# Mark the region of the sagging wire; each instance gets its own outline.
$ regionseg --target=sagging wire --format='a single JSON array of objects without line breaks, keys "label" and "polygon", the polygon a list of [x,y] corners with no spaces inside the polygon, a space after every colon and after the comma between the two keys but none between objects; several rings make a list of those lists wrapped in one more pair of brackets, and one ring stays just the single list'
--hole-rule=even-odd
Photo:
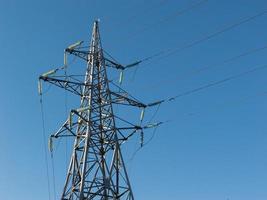
[{"label": "sagging wire", "polygon": [[235,23],[229,25],[220,30],[217,31],[213,33],[198,40],[193,41],[193,42],[186,45],[181,48],[177,48],[170,50],[167,51],[169,52],[165,55],[159,58],[159,60],[163,58],[169,57],[170,56],[176,53],[181,51],[192,47],[204,41],[206,41],[219,35],[241,25],[251,21],[266,14],[267,12],[267,10],[262,11],[252,16],[242,19],[242,20]]},{"label": "sagging wire", "polygon": [[[170,102],[176,100],[176,99],[184,96],[189,95],[193,93],[198,92],[207,88],[215,86],[240,77],[250,73],[257,72],[255,71],[261,70],[267,68],[267,65],[261,65],[263,66],[256,67],[252,69],[235,75],[231,76],[228,77],[219,81],[214,82],[197,88],[187,91],[172,97],[166,99],[159,102],[158,107],[155,113],[157,113],[160,105],[163,103]],[[140,150],[140,148],[136,150],[136,151],[132,157],[133,158],[136,153]],[[153,118],[155,117],[153,115],[150,121],[150,123]],[[153,135],[151,139],[148,140],[151,141],[154,137]],[[147,144],[148,143],[146,143],[142,145],[142,147]],[[167,122],[169,122],[168,120]]]},{"label": "sagging wire", "polygon": [[[51,195],[50,186],[51,188],[50,179],[50,175],[49,171],[48,158],[46,146],[46,136],[45,121],[44,116],[43,101],[43,97],[42,84],[40,80],[39,79],[38,86],[38,91],[40,98],[41,115],[42,117],[43,142],[45,154],[46,170],[48,186],[48,190],[49,200],[51,199]],[[48,147],[51,157],[52,175],[53,188],[53,192],[54,200],[56,200],[56,189],[54,167],[53,153],[53,148],[52,139],[50,138],[49,140]]]},{"label": "sagging wire", "polygon": [[153,131],[152,135],[149,140],[145,143],[144,143],[143,147],[150,143],[154,138],[157,130],[158,126],[156,126]]},{"label": "sagging wire", "polygon": [[155,57],[162,55],[166,51],[161,51],[159,52],[144,58],[132,63],[127,65],[123,65],[118,62],[114,57],[105,50],[103,48],[103,52],[110,58],[105,58],[108,62],[112,63],[113,67],[119,70],[119,80],[118,78],[119,85],[122,85],[124,78],[124,71],[134,67],[136,67],[136,69],[134,73],[135,74],[137,70],[137,68],[141,63],[146,62],[154,58]]},{"label": "sagging wire", "polygon": [[[148,122],[148,125],[150,125],[152,121],[156,116],[159,110],[161,103],[158,103],[158,105],[155,112],[154,113]],[[144,134],[142,129],[141,136],[140,135],[141,139],[141,147],[142,147],[147,144],[144,144]],[[142,112],[141,113],[141,118],[143,121],[145,109],[143,108]],[[158,126],[157,124],[156,129]]]},{"label": "sagging wire", "polygon": [[[266,10],[263,11],[258,13],[254,15],[243,19],[235,23],[229,25],[217,31],[192,42],[180,48],[180,47],[175,48],[171,49],[167,49],[159,52],[141,60],[140,61],[138,64],[140,64],[141,62],[145,62],[155,57],[161,56],[156,60],[161,60],[161,59],[169,56],[173,54],[181,51],[192,47],[199,44],[200,43],[206,41],[223,33],[241,25],[251,21],[266,14],[267,12]],[[203,3],[205,0],[197,3],[196,5]],[[113,59],[107,52],[104,53],[106,53]],[[194,4],[193,8],[195,6]]]},{"label": "sagging wire", "polygon": [[[248,96],[238,99],[238,101],[231,101],[225,102],[222,104],[220,104],[217,106],[205,111],[205,115],[207,111],[214,111],[227,108],[232,106],[236,106],[241,104],[251,98],[257,97],[260,96],[267,95],[267,91],[262,91],[264,92],[260,92],[253,95]],[[187,113],[183,115],[191,117],[196,115],[200,115],[203,113],[201,112],[195,112],[191,113]]]},{"label": "sagging wire", "polygon": [[39,78],[38,83],[38,94],[40,95],[44,95],[45,94],[51,89],[52,85],[49,85],[47,89],[44,91],[43,92],[43,88],[41,80]]},{"label": "sagging wire", "polygon": [[233,80],[248,74],[261,70],[265,69],[267,66],[267,64],[263,65],[262,65],[241,73],[230,76],[218,81],[213,82],[203,86],[193,89],[183,93],[179,94],[168,99],[168,101],[176,100],[176,99],[181,97],[184,96],[200,91],[205,89],[211,87]]},{"label": "sagging wire", "polygon": [[[130,163],[132,163],[136,155],[144,146],[148,144],[154,139],[157,129],[161,124],[165,123],[166,122],[151,123],[152,121],[156,116],[162,103],[165,101],[163,100],[161,100],[147,105],[147,107],[157,106],[156,110],[155,111],[149,121],[147,125],[142,127],[141,129],[140,136],[140,143],[139,141],[140,146],[135,150],[129,160]],[[143,129],[148,129],[150,128],[154,128],[152,135],[148,140],[148,141],[144,143],[144,133]],[[142,123],[144,119],[145,113],[145,108],[141,108],[140,119],[140,128],[142,125]],[[168,122],[170,121],[165,121]]]},{"label": "sagging wire", "polygon": [[[153,127],[153,124],[151,124],[152,121],[156,116],[159,110],[161,103],[162,102],[156,102],[156,104],[154,103],[156,105],[158,105],[155,111],[152,116],[148,122],[148,125],[144,127],[144,129]],[[141,109],[140,118],[140,126],[141,128],[142,124],[144,118],[145,112],[145,108],[143,108]],[[142,128],[140,135],[140,144],[142,148],[144,145],[144,133]],[[156,127],[161,124],[162,123],[158,123],[157,125],[156,123]],[[153,104],[148,104],[148,105],[152,105]]]},{"label": "sagging wire", "polygon": [[152,135],[148,140],[148,141],[141,146],[138,146],[140,147],[136,149],[135,152],[134,152],[129,160],[129,162],[133,162],[134,159],[136,155],[142,148],[150,143],[154,138],[156,134],[157,129],[161,124],[170,122],[169,119],[168,121],[155,123],[156,124],[151,124],[144,128],[144,129],[153,128],[154,128],[152,134]]},{"label": "sagging wire", "polygon": [[[184,96],[189,95],[193,93],[198,92],[207,88],[209,88],[227,82],[245,75],[251,73],[267,68],[267,65],[261,65],[263,66],[256,67],[250,70],[234,75],[228,77],[218,81],[211,83],[208,84],[191,90],[184,92],[172,97],[159,101],[158,103],[159,107],[162,103],[170,102],[176,100],[176,99]],[[140,149],[141,148],[147,144],[144,144],[135,151],[130,161],[133,160],[133,159],[135,155]],[[149,140],[150,142],[154,137],[154,136]],[[143,140],[143,136],[141,136],[141,140]],[[151,105],[153,105],[152,103]],[[156,112],[158,112],[157,110]]]},{"label": "sagging wire", "polygon": [[135,71],[134,72],[134,78],[137,72],[138,67],[140,64],[148,61],[165,53],[165,51],[160,51],[160,52],[153,54],[150,56],[144,58],[136,62],[129,65],[127,65],[126,64],[125,69],[133,68],[131,67],[136,67]]},{"label": "sagging wire", "polygon": [[54,196],[54,200],[56,200],[56,180],[55,175],[54,162],[53,153],[51,153],[51,160],[52,170],[53,182]]},{"label": "sagging wire", "polygon": [[131,80],[133,82],[134,81],[139,67],[137,66],[134,70]]},{"label": "sagging wire", "polygon": [[[216,31],[197,40],[192,41],[192,42],[185,45],[181,47],[172,48],[161,51],[163,55],[158,58],[159,59],[154,60],[154,62],[158,61],[162,59],[170,56],[177,53],[190,48],[197,45],[201,43],[209,40],[220,35],[237,27],[254,20],[266,14],[267,12],[267,10],[263,10],[263,11],[256,13],[255,15],[244,18],[241,20],[224,27],[223,28]],[[146,66],[145,64],[143,67]]]},{"label": "sagging wire", "polygon": [[165,51],[161,51],[145,58],[141,59],[142,60],[135,62],[137,63],[134,63],[136,67],[135,68],[132,79],[132,81],[134,80],[139,66],[139,64],[146,62],[152,59],[165,53]]},{"label": "sagging wire", "polygon": [[51,136],[49,137],[48,146],[50,154],[51,161],[52,171],[53,184],[54,196],[54,200],[56,200],[56,182],[55,175],[54,162],[53,149],[54,151],[53,146],[53,141]]},{"label": "sagging wire", "polygon": [[150,124],[152,121],[152,119],[153,121],[156,116],[160,108],[161,104],[162,103],[159,103],[154,113],[150,119],[148,123]]},{"label": "sagging wire", "polygon": [[[147,2],[143,1],[142,4],[143,5],[138,6],[138,9],[142,8],[146,8],[142,10],[141,11],[141,12],[146,14],[146,15],[152,11],[158,8],[158,6],[165,6],[165,4],[170,0],[162,0],[158,2],[156,3],[158,3],[156,7],[155,5],[151,7],[151,3],[150,5],[147,9],[145,6],[145,3]],[[135,12],[135,15],[133,15],[129,17],[123,19],[123,21],[119,22],[115,22],[115,26],[119,27],[124,25],[123,24],[123,23],[127,23],[128,24],[132,22],[134,20],[140,16],[141,15]]]},{"label": "sagging wire", "polygon": [[[260,47],[248,50],[239,54],[226,59],[220,62],[218,62],[212,65],[204,66],[200,68],[192,70],[191,69],[191,73],[187,73],[188,75],[192,75],[197,74],[210,69],[218,68],[227,63],[232,62],[238,59],[260,51],[266,50],[267,49],[267,45],[265,43],[265,45]],[[184,78],[185,77],[189,77],[185,74],[183,75],[181,75],[177,76],[173,79],[164,80],[164,82],[169,82],[169,83],[177,81],[179,78],[180,77]],[[154,84],[153,88],[154,87],[155,88],[159,86],[159,84]]]},{"label": "sagging wire", "polygon": [[209,1],[207,0],[201,0],[197,2],[182,9],[179,8],[177,11],[169,15],[162,19],[158,20],[159,21],[152,24],[146,26],[141,29],[140,29],[133,34],[131,34],[129,38],[135,37],[137,35],[141,33],[145,32],[151,28],[152,28],[161,24],[169,21],[175,19],[175,17],[177,17],[186,13],[203,4]]},{"label": "sagging wire", "polygon": [[[140,144],[139,148],[136,149],[129,161],[132,162],[135,156],[139,150],[140,150],[146,145],[153,140],[154,137],[157,129],[161,124],[165,123],[166,122],[151,123],[152,121],[155,117],[159,110],[160,106],[162,102],[160,101],[155,105],[158,105],[155,112],[154,113],[150,119],[147,125],[142,128],[140,134]],[[144,142],[144,133],[143,129],[151,129],[149,128],[154,128],[151,138],[145,143]],[[140,126],[141,128],[144,117],[145,112],[145,108],[142,108],[140,116]],[[165,121],[168,122],[170,121]]]},{"label": "sagging wire", "polygon": [[[194,69],[189,71],[185,74],[180,75],[172,79],[164,80],[161,81],[159,85],[159,83],[152,85],[152,88],[154,88],[154,89],[159,87],[162,86],[162,81],[166,83],[174,82],[181,79],[182,78],[188,77],[188,75],[192,75],[197,74],[210,69],[219,68],[220,66],[230,62],[232,62],[236,60],[245,56],[247,56],[251,54],[256,53],[260,51],[266,50],[267,49],[267,45],[265,43],[265,45],[260,47],[248,50],[239,54],[226,59],[220,62],[218,62],[212,65],[204,66],[198,69]],[[151,87],[149,87],[150,88],[151,90]]]},{"label": "sagging wire", "polygon": [[43,103],[43,99],[42,86],[40,80],[38,83],[38,91],[40,99],[41,119],[42,117],[42,131],[43,141],[44,153],[46,168],[47,184],[48,190],[48,194],[49,200],[51,200],[50,181],[49,169],[48,162],[48,158],[46,146],[46,134],[45,123],[44,114]]},{"label": "sagging wire", "polygon": [[162,103],[170,102],[182,97],[185,96],[195,93],[208,88],[213,87],[217,85],[223,84],[226,82],[239,78],[248,74],[253,73],[257,71],[262,70],[266,68],[267,68],[267,64],[264,64],[246,71],[230,76],[227,77],[218,81],[212,82],[202,86],[186,91],[171,97],[164,99],[160,101],[160,105]]}]

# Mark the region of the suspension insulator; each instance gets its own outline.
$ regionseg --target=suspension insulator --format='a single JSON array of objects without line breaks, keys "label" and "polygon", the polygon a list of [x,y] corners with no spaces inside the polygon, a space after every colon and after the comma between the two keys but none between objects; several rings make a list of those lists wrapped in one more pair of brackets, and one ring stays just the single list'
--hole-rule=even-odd
[{"label": "suspension insulator", "polygon": [[39,95],[42,95],[42,83],[40,79],[39,78],[38,85],[38,91]]},{"label": "suspension insulator", "polygon": [[68,67],[67,66],[67,53],[68,52],[64,51],[64,68]]},{"label": "suspension insulator", "polygon": [[48,148],[50,152],[53,152],[53,141],[51,136],[48,141]]},{"label": "suspension insulator", "polygon": [[142,122],[144,118],[145,111],[144,107],[141,111],[140,118],[141,123]]},{"label": "suspension insulator", "polygon": [[68,47],[67,49],[72,50],[79,46],[83,43],[83,41],[79,41],[69,46]]},{"label": "suspension insulator", "polygon": [[70,112],[68,120],[69,126],[71,129],[72,125],[72,112]]},{"label": "suspension insulator", "polygon": [[119,84],[122,84],[124,76],[124,74],[122,70],[120,73],[119,80]]},{"label": "suspension insulator", "polygon": [[143,147],[144,141],[144,133],[143,130],[140,134],[140,143],[141,147]]},{"label": "suspension insulator", "polygon": [[43,74],[42,73],[42,77],[47,77],[48,76],[56,73],[58,69],[54,69],[52,70],[51,70]]}]

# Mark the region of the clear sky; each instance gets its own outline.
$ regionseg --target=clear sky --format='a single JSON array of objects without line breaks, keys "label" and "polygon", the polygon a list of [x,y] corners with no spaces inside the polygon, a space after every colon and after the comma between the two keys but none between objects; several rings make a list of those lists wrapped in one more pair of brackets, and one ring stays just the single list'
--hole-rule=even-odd
[{"label": "clear sky", "polygon": [[[44,156],[40,107],[37,91],[37,78],[42,73],[63,64],[63,49],[78,40],[90,40],[93,20],[99,18],[103,47],[122,63],[130,63],[161,51],[176,50],[172,55],[153,59],[139,66],[135,76],[133,70],[126,73],[125,88],[144,102],[148,102],[180,94],[252,70],[256,67],[267,64],[266,56],[267,14],[263,14],[228,30],[227,27],[267,10],[267,0],[236,0],[214,1],[180,0],[128,1],[66,0],[26,1],[12,0],[6,1],[0,0],[0,100],[0,199],[9,200],[49,200]],[[130,145],[125,156],[136,200],[163,200],[167,199],[196,200],[267,200],[267,125],[266,121],[267,107],[267,69],[261,69],[211,87],[182,96],[174,101],[162,105],[155,119],[159,121],[171,120],[157,129],[154,139],[137,154],[132,161],[128,162],[137,145]],[[63,92],[56,88],[51,88],[44,98],[46,135],[53,133],[66,118]],[[55,169],[56,195],[58,200],[62,190],[66,167],[66,157],[62,149],[55,156]],[[51,165],[49,160],[49,178],[52,185]],[[145,141],[151,137],[152,131],[145,133]],[[226,30],[208,39],[202,40],[222,30]],[[135,137],[133,144],[138,143],[139,138]]]}]

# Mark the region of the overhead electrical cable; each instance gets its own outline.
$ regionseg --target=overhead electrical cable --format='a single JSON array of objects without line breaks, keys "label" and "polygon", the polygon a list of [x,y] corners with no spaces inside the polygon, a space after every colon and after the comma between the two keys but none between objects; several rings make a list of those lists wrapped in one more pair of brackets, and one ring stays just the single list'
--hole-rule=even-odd
[{"label": "overhead electrical cable", "polygon": [[54,161],[53,152],[51,152],[51,162],[52,170],[52,174],[53,180],[52,178],[53,182],[53,186],[54,200],[56,200],[56,183],[55,176]]},{"label": "overhead electrical cable", "polygon": [[159,103],[157,104],[160,104],[176,100],[179,98],[190,95],[197,92],[204,90],[208,88],[213,87],[218,85],[223,84],[229,81],[239,78],[248,74],[253,73],[257,71],[266,69],[267,68],[267,64],[263,65],[258,66],[246,71],[233,75],[227,77],[218,81],[212,82],[202,86],[186,91],[176,95],[169,98],[158,101]]},{"label": "overhead electrical cable", "polygon": [[154,62],[170,56],[177,53],[190,48],[199,44],[215,37],[233,29],[239,26],[254,20],[266,14],[267,12],[266,10],[264,10],[252,16],[244,18],[241,20],[237,22],[231,24],[217,31],[199,39],[185,45],[184,46],[165,50],[166,51],[162,51],[158,52],[163,55],[161,56],[156,59],[154,59]]},{"label": "overhead electrical cable", "polygon": [[[267,64],[266,64],[250,69],[250,70],[233,75],[218,81],[213,82],[200,87],[194,88],[196,89],[189,90],[185,92],[179,94],[170,98],[163,100],[162,103],[170,101],[178,100],[177,99],[200,91],[208,88],[213,87],[217,85],[222,84],[229,81],[236,79],[248,74],[253,73],[257,71],[262,70],[267,68]],[[152,141],[155,136],[156,132],[156,131],[158,127],[155,127],[153,131],[152,135],[149,140],[145,143],[144,143],[142,147],[137,148],[133,153],[130,159],[130,161],[131,163],[134,159],[136,155],[141,149],[143,147]],[[169,122],[174,120],[169,120],[163,123]],[[265,91],[264,94],[267,94]],[[158,111],[157,109],[156,113]]]},{"label": "overhead electrical cable", "polygon": [[204,71],[211,69],[217,68],[227,63],[232,62],[240,58],[250,55],[254,53],[256,53],[260,51],[265,50],[267,49],[267,45],[265,45],[261,47],[248,50],[239,54],[226,59],[220,62],[218,62],[212,65],[208,66],[200,67],[200,68],[188,71],[188,73],[184,74],[180,74],[180,75],[170,79],[161,80],[159,83],[155,84],[151,87],[151,86],[148,88],[157,88],[161,86],[163,86],[162,82],[168,82],[168,83],[176,81],[188,77],[188,75],[192,75],[197,74]]},{"label": "overhead electrical cable", "polygon": [[217,85],[223,84],[224,83],[241,77],[248,74],[253,73],[257,71],[262,70],[267,68],[267,64],[265,64],[251,69],[247,71],[236,74],[228,77],[221,80],[217,81],[201,86],[194,89],[183,92],[168,99],[166,100],[168,101],[172,101],[184,96],[191,95],[189,94],[195,93],[208,88],[213,87]]},{"label": "overhead electrical cable", "polygon": [[267,49],[267,45],[264,45],[264,46],[257,48],[252,49],[244,52],[240,54],[224,60],[223,61],[218,63],[214,65],[203,67],[199,69],[196,69],[195,72],[199,72],[207,70],[212,68],[217,67],[224,64],[234,61],[238,59],[249,55],[260,51],[265,50]]},{"label": "overhead electrical cable", "polygon": [[48,193],[49,200],[51,200],[50,182],[49,173],[48,156],[47,154],[46,143],[47,145],[46,140],[46,136],[45,121],[44,116],[43,101],[42,92],[39,87],[40,103],[41,112],[42,124],[42,134],[43,140],[44,156],[46,168],[46,177],[47,181]]},{"label": "overhead electrical cable", "polygon": [[[156,134],[157,128],[159,127],[155,127],[155,128],[152,133],[152,135],[148,140],[145,144],[144,142],[143,148],[145,146],[151,142],[154,138]],[[267,95],[267,91],[263,91],[265,92],[258,93],[255,95],[244,98],[243,98],[237,102],[239,104],[240,102],[245,100],[246,99],[257,96],[262,95]],[[134,162],[133,161],[136,155],[142,148],[142,147],[138,147],[133,153],[130,159],[130,162]],[[168,122],[171,122],[177,120],[175,119],[171,119],[173,120],[169,120],[164,123]],[[217,106],[216,109],[218,108],[222,108],[221,106]],[[195,114],[194,112],[193,114]]]},{"label": "overhead electrical cable", "polygon": [[[162,6],[165,6],[168,2],[170,0],[165,0],[158,2],[158,4],[152,7],[151,6],[147,8],[146,8],[141,12],[144,13],[146,15],[147,15],[151,12],[156,9],[158,9],[158,7],[162,8]],[[115,22],[116,26],[121,26],[125,23],[127,23],[127,25],[131,22],[136,19],[140,16],[140,14],[136,14],[134,15],[133,15],[125,19],[124,17],[124,20],[121,22],[116,23]],[[146,3],[146,1],[143,2]],[[141,7],[145,7],[143,6],[141,6]],[[139,7],[140,9],[140,5]]]},{"label": "overhead electrical cable", "polygon": [[130,159],[129,158],[129,162],[133,162],[134,159],[136,155],[142,148],[153,140],[155,136],[157,129],[157,127],[155,127],[152,133],[152,135],[149,140],[145,143],[144,143],[142,147],[138,147],[133,153]]},{"label": "overhead electrical cable", "polygon": [[[158,52],[144,58],[136,62],[129,67],[126,68],[130,68],[132,65],[135,66],[139,65],[141,63],[148,62],[148,61],[152,62],[152,59],[154,63],[155,62],[162,59],[170,56],[174,54],[190,48],[199,44],[215,37],[233,29],[239,26],[254,20],[266,14],[267,12],[266,10],[264,10],[252,16],[244,18],[241,20],[224,27],[224,28],[218,30],[197,40],[191,42],[181,47],[166,49],[167,50],[162,50]],[[204,0],[199,2],[192,7],[194,7],[197,5],[199,5],[207,1],[208,0]],[[105,51],[106,54],[114,60],[115,60],[112,56]],[[142,66],[146,66],[149,64],[145,64]],[[183,10],[183,12],[181,11],[183,14],[184,12]]]},{"label": "overhead electrical cable", "polygon": [[[267,91],[265,90],[266,91],[256,93],[256,94],[240,98],[238,101],[233,101],[225,102],[224,104],[218,105],[215,107],[211,108],[211,110],[216,110],[217,112],[218,108],[220,111],[220,109],[224,109],[231,106],[235,106],[235,107],[248,100],[249,99],[253,98],[254,99],[256,97],[262,97],[267,95]],[[186,113],[181,116],[188,116],[190,117],[201,114],[203,112],[189,112],[191,113]],[[168,120],[171,122],[178,120],[176,119],[172,118],[174,119]],[[206,111],[211,111],[209,110],[205,110],[205,113],[206,115]],[[178,119],[181,120],[181,118]]]},{"label": "overhead electrical cable", "polygon": [[[143,10],[137,14],[136,10],[140,8],[144,8],[146,3],[147,3],[146,1],[142,2],[142,5],[140,5],[136,8],[132,8],[131,10],[134,10],[134,15],[127,17],[122,20],[116,21],[118,20],[113,20],[112,19],[113,23],[107,23],[107,28],[111,30],[114,30],[114,27],[120,27],[124,25],[122,24],[126,24],[127,25],[138,18],[140,15],[140,13],[144,13],[145,17],[146,16],[153,11],[159,8],[159,7],[162,8],[162,7],[167,5],[169,1],[170,0],[160,0],[156,5],[152,6],[151,5]],[[103,21],[107,21],[104,19],[106,18],[105,16]],[[110,18],[109,16],[107,19]],[[102,21],[102,18],[101,19]]]},{"label": "overhead electrical cable", "polygon": [[131,35],[133,37],[150,29],[161,24],[175,19],[175,17],[177,17],[186,13],[203,4],[209,1],[207,0],[202,0],[200,1],[199,1],[183,9],[180,9],[180,8],[175,12],[163,19],[159,20],[159,21],[152,24],[148,25]]},{"label": "overhead electrical cable", "polygon": [[[212,110],[223,109],[226,107],[235,106],[239,105],[244,102],[250,99],[255,99],[255,97],[263,97],[267,95],[267,91],[265,88],[265,90],[261,92],[257,92],[256,94],[243,97],[237,100],[233,101],[224,102],[224,103],[213,108],[211,108]],[[199,112],[197,112],[192,114],[196,115],[194,114],[199,114]]]},{"label": "overhead electrical cable", "polygon": [[[202,0],[195,3],[196,4],[191,5],[188,7],[181,10],[182,9],[180,9],[171,15],[170,15],[164,19],[163,19],[156,23],[148,26],[141,30],[136,33],[141,33],[154,26],[168,21],[172,19],[174,19],[174,17],[176,17],[185,13],[193,9],[198,6],[202,5],[202,4],[207,2],[209,0]],[[139,61],[138,64],[142,62],[144,62],[148,61],[165,53],[167,53],[164,51],[160,51]],[[105,53],[113,59],[115,60],[112,56],[105,51]],[[160,2],[160,4],[168,2],[166,1],[162,1],[164,2]],[[134,35],[136,35],[135,33]]]}]

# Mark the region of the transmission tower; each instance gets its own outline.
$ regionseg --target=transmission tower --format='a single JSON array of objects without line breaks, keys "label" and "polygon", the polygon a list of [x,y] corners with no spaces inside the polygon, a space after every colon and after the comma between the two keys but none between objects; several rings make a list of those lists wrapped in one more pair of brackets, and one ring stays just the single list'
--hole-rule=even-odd
[{"label": "transmission tower", "polygon": [[[61,200],[85,200],[89,199],[100,200],[134,200],[134,197],[121,150],[121,145],[133,135],[138,132],[141,137],[141,143],[143,143],[143,129],[157,126],[161,123],[149,124],[145,126],[135,125],[115,115],[113,111],[113,104],[119,104],[138,107],[142,109],[141,120],[142,120],[145,108],[159,104],[160,102],[145,104],[132,97],[125,91],[108,80],[106,67],[111,67],[121,71],[139,64],[139,62],[124,66],[116,62],[114,59],[106,57],[102,48],[99,29],[99,22],[95,21],[93,27],[91,42],[88,51],[80,47],[82,41],[68,47],[65,51],[65,55],[70,54],[78,57],[84,60],[87,64],[86,73],[83,81],[71,75],[56,75],[61,70],[65,70],[67,65],[65,57],[63,67],[52,70],[40,76],[38,80],[47,82],[57,86],[75,94],[80,97],[80,107],[76,109],[71,110],[68,118],[55,134],[51,135],[50,140],[50,146],[53,138],[66,137],[74,137],[74,143],[65,183],[63,191],[61,196]],[[110,84],[119,89],[116,93],[110,89]],[[120,127],[116,124],[119,119],[122,125],[122,122],[127,125]],[[39,93],[42,93],[40,85]]]}]

